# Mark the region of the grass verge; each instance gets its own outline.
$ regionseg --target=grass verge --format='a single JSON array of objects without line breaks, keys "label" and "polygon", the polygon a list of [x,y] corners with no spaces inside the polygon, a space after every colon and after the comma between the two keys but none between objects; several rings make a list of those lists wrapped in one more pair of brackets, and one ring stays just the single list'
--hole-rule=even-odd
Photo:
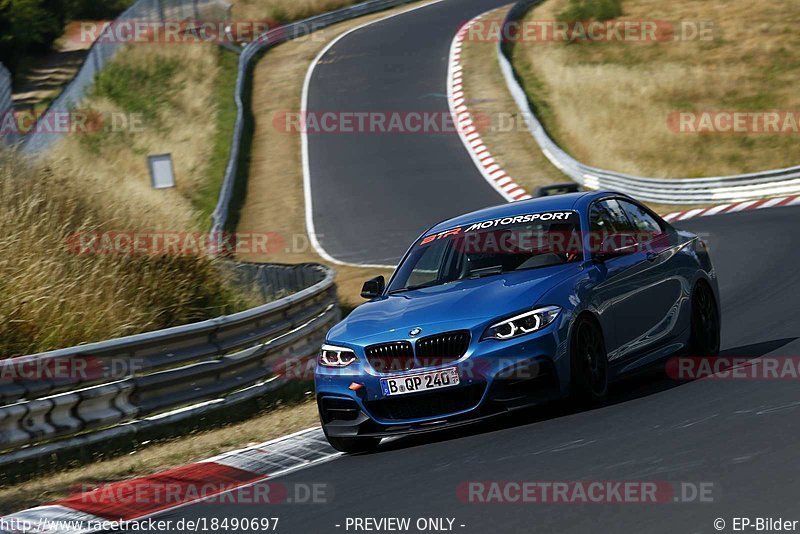
[{"label": "grass verge", "polygon": [[233,20],[274,20],[281,23],[291,22],[358,3],[364,0],[236,0],[232,13]]},{"label": "grass verge", "polygon": [[[509,175],[529,192],[534,193],[537,187],[561,183],[570,183],[571,179],[555,168],[544,155],[528,129],[522,116],[505,83],[497,56],[497,43],[489,40],[467,39],[462,46],[463,82],[465,97],[472,112],[492,118],[491,126],[481,133],[481,137],[494,158]],[[545,123],[554,121],[554,111],[544,99],[537,96],[546,94],[546,87],[536,84],[536,79],[526,75],[529,64],[519,64],[515,66],[528,81],[526,88],[538,117]],[[685,210],[687,206],[647,203],[652,208],[662,214]],[[496,22],[504,19],[510,6],[504,6],[483,16],[482,20]]]},{"label": "grass verge", "polygon": [[209,221],[218,201],[220,190],[229,158],[234,127],[237,115],[237,110],[234,98],[238,72],[238,66],[239,56],[230,50],[219,47],[216,51],[220,72],[214,83],[214,99],[217,103],[216,114],[216,130],[213,137],[208,161],[205,171],[205,180],[198,188],[193,199],[193,203],[199,214],[201,221]]},{"label": "grass verge", "polygon": [[[731,112],[794,111],[800,107],[800,94],[793,88],[800,69],[800,37],[790,22],[800,17],[800,4],[792,0],[762,0],[756,9],[746,0],[719,2],[680,0],[666,3],[655,0],[624,0],[622,20],[669,21],[678,24],[711,23],[711,38],[664,39],[646,42],[618,41],[548,42],[524,41],[515,43],[513,59],[530,99],[540,111],[543,124],[559,145],[585,164],[635,175],[667,178],[713,176],[744,173],[797,165],[798,136],[762,133],[683,133],[672,128],[669,121],[679,112]],[[526,22],[554,20],[571,8],[570,0],[548,0],[528,13]]]},{"label": "grass verge", "polygon": [[[508,175],[532,194],[541,186],[571,182],[568,178],[549,162],[528,130],[524,119],[506,86],[497,57],[497,43],[491,40],[466,39],[462,45],[463,86],[470,111],[477,116],[491,117],[491,126],[481,132],[481,136],[496,162],[505,170]],[[505,18],[509,5],[483,15],[482,20],[498,21]]]},{"label": "grass verge", "polygon": [[122,229],[135,228],[140,220],[126,218],[127,202],[120,198],[110,197],[85,182],[77,171],[30,161],[10,153],[2,153],[0,159],[0,260],[0,358],[59,348],[198,321],[252,306],[257,302],[238,293],[214,261],[203,255],[175,255],[83,254],[75,250],[76,236],[94,234],[112,228]]}]

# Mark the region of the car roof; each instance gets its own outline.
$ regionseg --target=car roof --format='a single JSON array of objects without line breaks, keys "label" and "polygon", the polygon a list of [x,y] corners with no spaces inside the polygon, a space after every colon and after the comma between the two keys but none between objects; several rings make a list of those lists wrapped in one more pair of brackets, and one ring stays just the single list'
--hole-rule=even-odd
[{"label": "car roof", "polygon": [[542,212],[565,210],[581,210],[595,199],[618,193],[606,191],[599,192],[581,192],[535,198],[523,201],[518,201],[482,209],[440,222],[426,232],[426,235],[443,231],[456,227],[499,218]]}]

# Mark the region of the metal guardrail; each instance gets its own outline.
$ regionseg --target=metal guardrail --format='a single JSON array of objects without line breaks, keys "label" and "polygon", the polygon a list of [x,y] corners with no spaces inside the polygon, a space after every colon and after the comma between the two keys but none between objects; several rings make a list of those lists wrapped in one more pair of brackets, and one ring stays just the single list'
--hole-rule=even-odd
[{"label": "metal guardrail", "polygon": [[611,189],[627,193],[646,201],[674,204],[696,204],[751,200],[770,196],[800,194],[800,166],[739,175],[703,178],[687,178],[663,179],[634,176],[601,169],[583,164],[569,155],[551,139],[532,109],[529,101],[511,61],[511,50],[514,43],[507,40],[509,25],[519,22],[531,8],[544,0],[523,0],[516,3],[507,14],[498,50],[498,57],[505,81],[519,109],[527,118],[528,127],[543,153],[551,163],[576,182],[590,189]]},{"label": "metal guardrail", "polygon": [[314,357],[327,331],[340,318],[334,282],[334,270],[319,265],[277,266],[245,264],[237,267],[244,280],[258,280],[268,293],[271,283],[293,293],[278,300],[247,311],[202,322],[118,339],[0,361],[0,452],[0,465],[36,457],[151,427],[170,424],[261,395],[295,378],[290,371]]},{"label": "metal guardrail", "polygon": [[14,132],[6,129],[9,119],[9,114],[13,117],[13,105],[12,94],[13,90],[11,73],[0,63],[0,141],[4,141],[8,144],[12,144],[17,140]]},{"label": "metal guardrail", "polygon": [[[157,22],[201,19],[214,20],[228,17],[230,5],[226,0],[137,0],[108,27],[101,34],[91,48],[79,71],[62,92],[48,107],[44,114],[54,114],[67,113],[81,102],[93,84],[98,73],[117,53],[126,44],[113,37],[114,28],[118,28],[125,24],[139,22]],[[48,148],[59,136],[47,131],[38,133],[34,130],[22,138],[22,149],[25,153],[32,154],[38,153]]]},{"label": "metal guardrail", "polygon": [[234,187],[239,168],[239,161],[245,121],[245,89],[249,79],[249,70],[254,59],[262,52],[280,43],[304,36],[334,24],[408,3],[415,0],[371,0],[349,7],[316,16],[275,28],[263,34],[246,46],[240,56],[235,94],[237,113],[229,159],[222,185],[217,206],[212,215],[212,235],[222,235],[228,222],[230,205]]}]

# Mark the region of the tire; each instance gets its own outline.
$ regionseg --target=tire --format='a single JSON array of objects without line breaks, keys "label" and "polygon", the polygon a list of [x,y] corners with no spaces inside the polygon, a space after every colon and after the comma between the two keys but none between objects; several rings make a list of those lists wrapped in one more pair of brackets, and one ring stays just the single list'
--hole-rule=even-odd
[{"label": "tire", "polygon": [[571,363],[571,400],[574,405],[583,408],[602,404],[608,397],[608,362],[602,330],[596,322],[587,318],[579,318],[574,327],[570,353]]},{"label": "tire", "polygon": [[689,345],[690,356],[705,357],[716,357],[720,350],[720,331],[721,327],[720,316],[715,297],[710,287],[704,282],[700,282],[696,285],[692,295],[691,308],[691,329]]},{"label": "tire", "polygon": [[326,436],[326,438],[332,447],[338,451],[350,454],[367,453],[376,451],[381,438],[339,438]]}]

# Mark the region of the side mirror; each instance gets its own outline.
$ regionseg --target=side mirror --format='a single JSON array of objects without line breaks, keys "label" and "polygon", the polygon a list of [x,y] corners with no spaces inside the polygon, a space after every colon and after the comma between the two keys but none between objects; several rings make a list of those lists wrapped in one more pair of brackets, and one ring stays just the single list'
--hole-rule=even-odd
[{"label": "side mirror", "polygon": [[381,295],[385,289],[385,281],[384,276],[380,275],[365,282],[361,292],[361,297],[367,299],[372,299]]},{"label": "side mirror", "polygon": [[600,262],[619,257],[633,254],[639,251],[639,242],[636,236],[633,234],[620,233],[607,236],[603,239],[599,251],[594,255]]}]

